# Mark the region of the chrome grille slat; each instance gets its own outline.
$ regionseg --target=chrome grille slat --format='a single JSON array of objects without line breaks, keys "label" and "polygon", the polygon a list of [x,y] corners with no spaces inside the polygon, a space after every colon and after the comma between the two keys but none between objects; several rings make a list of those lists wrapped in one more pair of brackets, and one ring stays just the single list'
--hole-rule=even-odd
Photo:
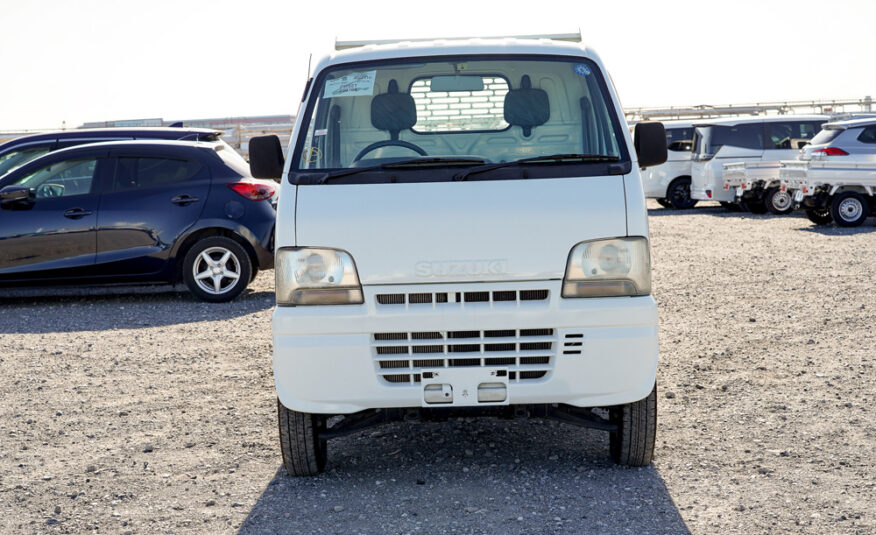
[{"label": "chrome grille slat", "polygon": [[450,367],[501,367],[509,370],[509,380],[516,382],[542,378],[552,371],[558,342],[556,331],[552,329],[494,329],[490,330],[448,331],[432,331],[401,333],[376,333],[371,337],[372,355],[378,377],[390,384],[406,384],[411,385],[420,383],[422,370]]},{"label": "chrome grille slat", "polygon": [[546,289],[525,289],[523,290],[489,290],[467,291],[423,292],[376,294],[375,298],[378,305],[385,306],[467,306],[489,304],[529,303],[549,300],[550,292]]},{"label": "chrome grille slat", "polygon": [[385,347],[396,346],[427,346],[439,344],[446,345],[461,345],[475,342],[468,342],[468,340],[478,340],[482,344],[521,343],[551,343],[556,341],[556,337],[542,336],[527,337],[467,338],[452,338],[405,340],[376,340],[371,343],[375,346],[381,346]]}]

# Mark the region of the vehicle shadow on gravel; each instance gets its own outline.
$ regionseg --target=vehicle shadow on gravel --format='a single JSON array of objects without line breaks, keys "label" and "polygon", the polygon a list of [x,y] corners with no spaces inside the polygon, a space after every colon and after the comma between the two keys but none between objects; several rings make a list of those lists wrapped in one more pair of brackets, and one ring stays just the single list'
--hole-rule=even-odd
[{"label": "vehicle shadow on gravel", "polygon": [[841,227],[834,225],[813,225],[808,227],[798,228],[793,230],[819,234],[827,236],[845,236],[872,233],[876,230],[876,220],[868,220],[858,227]]},{"label": "vehicle shadow on gravel", "polygon": [[253,291],[249,289],[229,303],[209,303],[201,301],[190,294],[168,286],[155,288],[131,287],[117,288],[52,288],[0,289],[0,326],[1,334],[66,332],[148,328],[207,321],[228,320],[268,309],[274,306],[274,293],[270,291]]},{"label": "vehicle shadow on gravel", "polygon": [[615,467],[609,459],[607,434],[540,420],[516,421],[458,419],[443,423],[395,424],[330,441],[327,473],[315,478],[291,478],[280,467],[239,529],[241,535],[268,533],[491,533],[500,534],[567,533],[645,533],[690,534],[656,467],[633,469]]},{"label": "vehicle shadow on gravel", "polygon": [[778,215],[770,213],[759,214],[755,214],[748,211],[730,211],[720,206],[697,206],[690,209],[680,210],[661,208],[649,208],[648,213],[649,217],[673,216],[694,215],[706,215],[723,219],[732,218],[738,218],[766,220],[788,218],[795,218],[806,219],[804,211],[795,211],[789,214],[783,215]]}]

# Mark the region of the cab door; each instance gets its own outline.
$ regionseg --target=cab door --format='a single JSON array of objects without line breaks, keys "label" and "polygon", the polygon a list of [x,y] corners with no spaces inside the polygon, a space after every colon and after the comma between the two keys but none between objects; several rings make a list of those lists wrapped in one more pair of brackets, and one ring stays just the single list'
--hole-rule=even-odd
[{"label": "cab door", "polygon": [[3,204],[0,208],[0,280],[20,280],[73,277],[90,275],[95,261],[96,245],[96,227],[100,178],[107,170],[108,159],[105,150],[102,154],[93,151],[58,157],[49,157],[49,161],[33,162],[7,175],[0,185],[0,191],[7,186],[25,186],[31,189],[31,200]]},{"label": "cab door", "polygon": [[173,244],[197,221],[207,201],[211,181],[209,169],[192,151],[172,150],[164,146],[156,150],[142,149],[126,149],[115,154],[113,178],[106,192],[101,196],[100,203],[97,236],[97,264],[103,273],[114,276],[138,276],[161,275],[170,269],[168,261]]}]

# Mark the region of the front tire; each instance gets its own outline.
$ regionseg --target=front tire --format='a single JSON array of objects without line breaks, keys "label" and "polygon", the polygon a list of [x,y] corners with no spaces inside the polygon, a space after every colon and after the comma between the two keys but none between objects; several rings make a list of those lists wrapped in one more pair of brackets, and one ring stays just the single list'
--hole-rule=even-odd
[{"label": "front tire", "polygon": [[785,215],[791,213],[793,210],[793,200],[788,191],[783,191],[777,187],[767,189],[764,196],[764,202],[767,208],[772,214],[779,215]]},{"label": "front tire", "polygon": [[666,199],[660,198],[655,198],[656,202],[662,207],[667,209],[672,207],[671,203]]},{"label": "front tire", "polygon": [[843,191],[834,196],[830,206],[830,213],[837,225],[844,227],[856,227],[861,225],[865,221],[869,214],[869,206],[866,198],[858,192],[852,191]]},{"label": "front tire", "polygon": [[826,208],[806,208],[805,211],[806,215],[809,220],[817,225],[825,225],[829,224],[833,221],[833,217],[831,216],[830,209],[825,207]]},{"label": "front tire", "polygon": [[325,418],[319,415],[298,412],[285,407],[278,399],[278,417],[280,444],[284,466],[289,475],[298,477],[305,476],[316,476],[324,470],[327,458],[327,441],[320,438],[321,431],[325,430]]},{"label": "front tire", "polygon": [[613,461],[617,464],[625,466],[639,467],[649,465],[653,458],[656,435],[657,417],[657,391],[656,384],[649,395],[643,399],[635,402],[609,408],[609,419],[618,427],[615,432],[610,433],[610,450]]},{"label": "front tire", "polygon": [[691,208],[697,204],[697,200],[691,197],[691,178],[679,178],[672,182],[667,191],[667,199],[671,204],[673,208],[681,210]]},{"label": "front tire", "polygon": [[210,302],[227,302],[238,296],[246,287],[251,280],[252,268],[249,256],[241,245],[232,239],[220,235],[199,240],[186,253],[183,263],[183,278],[191,293],[202,300]]}]

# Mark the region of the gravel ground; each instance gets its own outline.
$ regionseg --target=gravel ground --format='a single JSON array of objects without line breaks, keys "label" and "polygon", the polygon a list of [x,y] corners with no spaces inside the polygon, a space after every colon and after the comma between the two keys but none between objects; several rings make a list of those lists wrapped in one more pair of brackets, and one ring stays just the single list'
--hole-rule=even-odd
[{"label": "gravel ground", "polygon": [[585,533],[813,533],[876,533],[876,428],[874,422],[876,341],[873,291],[875,218],[858,229],[815,228],[804,218],[729,214],[714,206],[678,213],[650,204],[655,294],[660,306],[659,426],[656,463],[645,469],[619,469],[609,463],[606,434],[540,421],[455,420],[445,424],[395,424],[332,441],[327,474],[314,479],[290,479],[281,472],[270,358],[271,272],[260,275],[246,294],[231,304],[207,305],[171,289],[8,292],[0,302],[0,533],[463,533],[482,534]]}]

